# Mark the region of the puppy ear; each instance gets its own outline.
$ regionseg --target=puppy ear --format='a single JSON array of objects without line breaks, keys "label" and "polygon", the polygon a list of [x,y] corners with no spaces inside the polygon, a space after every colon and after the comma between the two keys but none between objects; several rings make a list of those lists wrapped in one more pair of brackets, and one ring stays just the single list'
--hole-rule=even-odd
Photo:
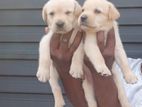
[{"label": "puppy ear", "polygon": [[75,0],[74,5],[75,3],[74,8],[74,12],[76,17],[79,17],[80,13],[81,15],[82,9],[78,2]]},{"label": "puppy ear", "polygon": [[109,3],[109,7],[108,16],[109,20],[116,20],[120,17],[120,13],[119,12],[116,8],[112,3]]},{"label": "puppy ear", "polygon": [[46,14],[47,10],[47,5],[46,3],[43,7],[42,12],[42,17],[45,23],[47,23],[47,12]]}]

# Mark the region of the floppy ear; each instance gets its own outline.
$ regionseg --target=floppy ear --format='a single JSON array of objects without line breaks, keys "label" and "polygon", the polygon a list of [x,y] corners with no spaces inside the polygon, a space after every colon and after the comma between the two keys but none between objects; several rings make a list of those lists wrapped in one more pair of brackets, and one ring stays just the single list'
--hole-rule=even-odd
[{"label": "floppy ear", "polygon": [[81,6],[79,4],[76,0],[74,0],[75,2],[74,1],[75,6],[74,4],[74,10],[75,16],[79,17],[80,13],[81,15],[82,10]]},{"label": "floppy ear", "polygon": [[47,5],[46,3],[43,7],[42,12],[42,17],[45,23],[47,23],[47,12],[46,14],[47,9]]},{"label": "floppy ear", "polygon": [[119,12],[116,8],[112,3],[109,3],[109,7],[108,16],[109,20],[116,20],[120,17],[120,13]]}]

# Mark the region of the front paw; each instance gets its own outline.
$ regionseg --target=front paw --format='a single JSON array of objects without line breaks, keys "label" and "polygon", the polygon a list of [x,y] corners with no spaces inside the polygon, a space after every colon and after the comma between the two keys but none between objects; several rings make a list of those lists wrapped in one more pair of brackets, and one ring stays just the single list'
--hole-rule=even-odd
[{"label": "front paw", "polygon": [[42,68],[39,68],[37,74],[36,75],[39,81],[42,82],[47,82],[49,80],[50,76],[50,71],[46,69]]},{"label": "front paw", "polygon": [[77,79],[78,78],[83,78],[83,70],[81,69],[76,69],[78,68],[74,69],[70,69],[70,70],[69,72],[71,76]]},{"label": "front paw", "polygon": [[64,107],[64,105],[55,105],[55,107]]},{"label": "front paw", "polygon": [[124,77],[127,83],[130,84],[135,84],[138,80],[138,79],[130,70],[130,73],[127,73]]},{"label": "front paw", "polygon": [[56,102],[55,101],[55,106],[53,107],[64,107],[65,105],[65,104],[64,100]]},{"label": "front paw", "polygon": [[97,72],[101,74],[103,76],[110,76],[111,74],[110,70],[105,66],[103,67],[104,66],[100,66],[97,70]]}]

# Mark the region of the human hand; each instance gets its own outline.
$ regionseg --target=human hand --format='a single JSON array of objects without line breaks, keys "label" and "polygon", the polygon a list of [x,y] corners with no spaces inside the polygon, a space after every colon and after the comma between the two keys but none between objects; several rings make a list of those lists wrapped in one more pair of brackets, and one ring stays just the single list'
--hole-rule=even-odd
[{"label": "human hand", "polygon": [[[97,102],[98,106],[101,107],[121,107],[118,99],[118,93],[117,88],[113,80],[113,77],[111,76],[107,77],[99,75],[96,71],[93,66],[90,62],[86,56],[85,61],[85,63],[90,71],[91,71],[93,77],[94,89],[95,95]],[[98,32],[97,37],[97,42],[103,57],[104,57],[106,65],[111,71],[112,65],[114,62],[114,54],[115,44],[115,40],[114,29],[111,29],[108,34],[107,41],[106,40],[106,45],[104,45],[104,41],[105,37],[104,36],[104,32],[102,31]]]},{"label": "human hand", "polygon": [[[54,34],[52,38],[51,37],[50,47],[51,57],[57,66],[59,66],[59,68],[65,67],[65,65],[69,65],[67,66],[69,67],[71,63],[72,57],[74,53],[78,47],[81,41],[83,36],[83,32],[78,32],[74,41],[70,47],[68,46],[69,42],[72,32],[72,31],[69,32],[63,35],[59,34]],[[48,33],[49,30],[48,27],[45,27],[45,33]]]},{"label": "human hand", "polygon": [[[111,70],[113,62],[114,62],[114,58],[115,44],[115,40],[114,29],[111,29],[108,33],[107,40],[106,41],[106,45],[104,45],[105,38],[104,35],[104,31],[101,31],[97,33],[97,43],[101,52],[103,57],[104,57],[106,65],[107,65],[110,70]],[[91,65],[92,66],[91,69],[93,67],[88,58],[85,56],[85,63],[90,66]]]},{"label": "human hand", "polygon": [[75,40],[71,46],[69,47],[68,48],[68,43],[72,32],[70,32],[68,33],[63,35],[62,39],[61,40],[61,35],[57,34],[54,34],[54,35],[51,39],[50,47],[51,55],[53,62],[59,74],[61,79],[66,93],[70,101],[73,105],[75,107],[87,107],[87,104],[85,99],[84,92],[82,86],[82,80],[80,79],[76,79],[72,77],[69,73],[69,71],[73,54],[79,45],[81,41],[83,36],[83,32],[78,32],[76,36]]},{"label": "human hand", "polygon": [[68,43],[69,45],[70,36],[71,38],[72,31],[68,33],[63,35],[58,34],[54,34],[54,35],[51,39],[50,47],[51,57],[54,62],[55,66],[59,68],[57,69],[61,69],[63,68],[64,70],[64,67],[70,68],[72,58],[75,51],[78,47],[81,41],[83,36],[83,32],[78,32],[73,43],[72,43],[70,47],[69,47]]},{"label": "human hand", "polygon": [[[114,62],[115,46],[115,41],[116,43],[115,39],[115,36],[114,29],[111,29],[108,33],[108,38],[107,38],[105,47],[102,53],[103,56],[105,60],[105,61],[106,64],[111,71],[112,67],[112,66]],[[98,40],[99,42],[99,38],[98,36]]]}]

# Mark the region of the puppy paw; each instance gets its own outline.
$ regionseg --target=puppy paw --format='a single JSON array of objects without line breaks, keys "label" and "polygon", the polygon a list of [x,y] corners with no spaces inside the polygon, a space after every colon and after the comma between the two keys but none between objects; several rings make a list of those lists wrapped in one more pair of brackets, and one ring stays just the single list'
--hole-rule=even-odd
[{"label": "puppy paw", "polygon": [[55,105],[55,107],[64,107],[64,105]]},{"label": "puppy paw", "polygon": [[129,73],[127,73],[124,77],[127,83],[130,84],[135,84],[138,80],[136,76],[131,72]]},{"label": "puppy paw", "polygon": [[65,107],[62,105],[55,105],[55,107]]},{"label": "puppy paw", "polygon": [[65,105],[65,104],[64,100],[59,100],[61,101],[57,100],[59,101],[55,102],[55,107],[64,107]]},{"label": "puppy paw", "polygon": [[82,78],[83,76],[83,70],[81,69],[70,69],[70,71],[69,72],[71,76],[77,79],[78,78]]},{"label": "puppy paw", "polygon": [[110,76],[111,74],[110,70],[105,66],[104,67],[103,66],[99,67],[100,68],[96,71],[99,73],[103,76]]},{"label": "puppy paw", "polygon": [[42,82],[47,82],[49,80],[50,76],[50,71],[46,69],[42,68],[39,68],[37,74],[36,75],[39,81]]},{"label": "puppy paw", "polygon": [[88,107],[97,107],[97,102],[94,100],[91,101],[91,99],[88,103]]},{"label": "puppy paw", "polygon": [[125,101],[122,105],[122,107],[131,107],[130,103],[126,102]]}]

